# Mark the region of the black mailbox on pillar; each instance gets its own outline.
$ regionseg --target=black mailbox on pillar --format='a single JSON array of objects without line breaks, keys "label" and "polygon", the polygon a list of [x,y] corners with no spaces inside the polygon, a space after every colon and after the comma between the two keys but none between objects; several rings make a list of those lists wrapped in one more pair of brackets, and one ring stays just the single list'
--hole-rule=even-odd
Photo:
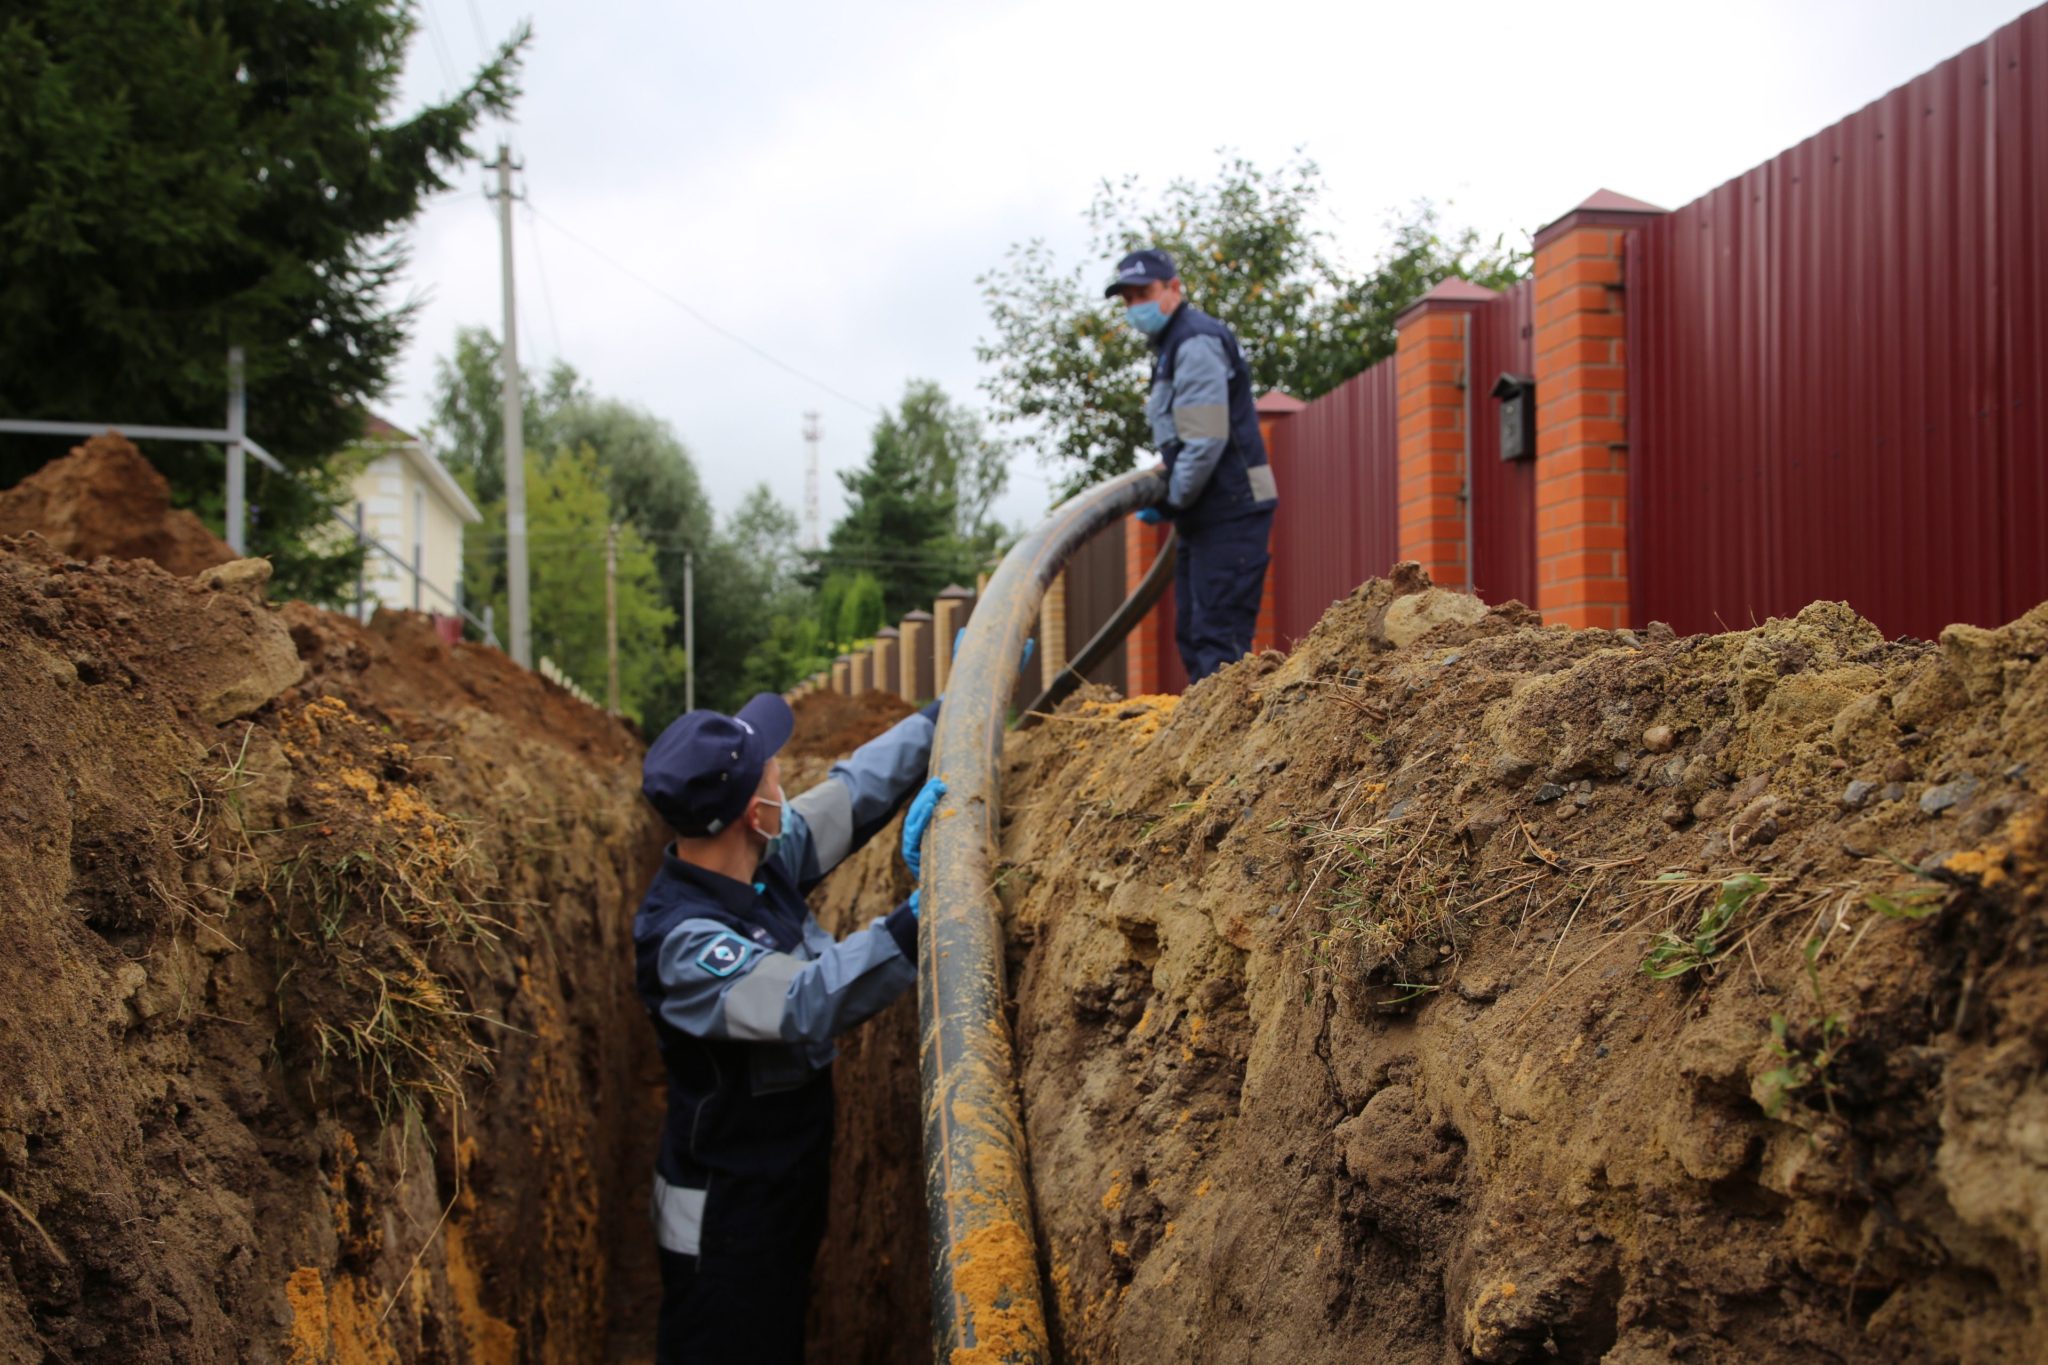
[{"label": "black mailbox on pillar", "polygon": [[1503,372],[1490,393],[1499,403],[1499,456],[1502,461],[1529,458],[1535,454],[1535,382],[1533,376]]}]

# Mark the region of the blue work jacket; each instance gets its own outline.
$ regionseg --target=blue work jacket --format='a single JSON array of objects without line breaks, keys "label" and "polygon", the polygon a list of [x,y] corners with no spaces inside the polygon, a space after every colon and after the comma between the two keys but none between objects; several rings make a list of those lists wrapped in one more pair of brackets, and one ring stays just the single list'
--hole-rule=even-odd
[{"label": "blue work jacket", "polygon": [[1153,442],[1168,469],[1168,496],[1162,509],[1187,533],[1198,534],[1205,526],[1267,512],[1277,506],[1278,494],[1259,425],[1249,368],[1234,333],[1222,322],[1183,301],[1153,342],[1155,354],[1147,411]]},{"label": "blue work jacket", "polygon": [[657,1217],[661,1242],[669,1250],[693,1255],[705,1190],[719,1173],[773,1178],[814,1157],[831,1136],[832,1106],[828,1068],[836,1055],[835,1036],[884,1008],[915,980],[916,921],[907,904],[837,942],[815,921],[804,898],[835,866],[883,828],[926,777],[936,704],[859,748],[821,783],[787,803],[782,835],[749,884],[665,855],[634,922],[637,992],[655,1028],[669,1083],[667,1115],[657,1161]]}]

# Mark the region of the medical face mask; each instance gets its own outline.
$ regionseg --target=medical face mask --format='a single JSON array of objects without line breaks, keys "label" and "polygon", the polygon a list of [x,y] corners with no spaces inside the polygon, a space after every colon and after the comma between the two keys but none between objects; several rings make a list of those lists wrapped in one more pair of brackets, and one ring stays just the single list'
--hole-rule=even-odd
[{"label": "medical face mask", "polygon": [[757,804],[763,806],[773,806],[779,811],[778,832],[772,835],[761,829],[757,822],[752,825],[753,831],[767,842],[762,854],[763,861],[774,858],[784,840],[784,831],[786,827],[786,808],[784,799],[772,800],[758,798]]},{"label": "medical face mask", "polygon": [[1127,319],[1131,326],[1147,336],[1156,335],[1168,325],[1169,315],[1161,310],[1156,302],[1148,301],[1128,306],[1126,312]]}]

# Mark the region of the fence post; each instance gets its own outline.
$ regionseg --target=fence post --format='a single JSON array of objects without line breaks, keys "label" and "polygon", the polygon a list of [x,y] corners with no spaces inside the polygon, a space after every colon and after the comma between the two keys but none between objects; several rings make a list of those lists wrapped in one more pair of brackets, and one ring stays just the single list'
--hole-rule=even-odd
[{"label": "fence post", "polygon": [[226,539],[237,557],[247,553],[246,518],[246,451],[242,440],[246,434],[245,353],[241,346],[230,346],[227,359],[229,387],[226,424],[229,437],[226,446],[226,474],[227,482],[225,511]]},{"label": "fence post", "polygon": [[1032,689],[1033,695],[1049,687],[1067,663],[1067,617],[1069,582],[1068,568],[1063,567],[1048,589],[1041,604],[1038,626],[1039,687]]},{"label": "fence post", "polygon": [[1629,625],[1627,387],[1622,256],[1628,231],[1665,210],[1603,189],[1535,235],[1535,313],[1537,606],[1549,624],[1617,628]]},{"label": "fence post", "polygon": [[950,585],[939,592],[934,608],[933,648],[934,670],[934,696],[944,692],[951,672],[953,642],[957,631],[965,625],[973,609],[975,594],[972,590],[956,585]]},{"label": "fence post", "polygon": [[1400,559],[1418,561],[1439,586],[1461,588],[1470,585],[1468,372],[1472,312],[1495,297],[1494,291],[1461,279],[1445,279],[1397,318],[1397,542]]},{"label": "fence post", "polygon": [[885,626],[878,633],[873,648],[875,659],[873,685],[876,690],[891,693],[900,693],[900,680],[901,634],[898,628]]},{"label": "fence post", "polygon": [[938,694],[930,685],[934,656],[932,640],[934,618],[931,614],[919,609],[906,614],[901,625],[899,695],[904,701],[915,704]]},{"label": "fence post", "polygon": [[[1126,694],[1131,696],[1152,695],[1165,691],[1164,650],[1172,631],[1172,618],[1168,608],[1170,595],[1149,611],[1126,638]],[[1165,525],[1149,525],[1132,516],[1122,522],[1125,541],[1124,572],[1126,597],[1134,594],[1160,552],[1170,528]]]},{"label": "fence post", "polygon": [[842,653],[836,657],[832,666],[832,690],[841,695],[851,695],[851,657]]},{"label": "fence post", "polygon": [[[1292,427],[1292,418],[1308,404],[1280,390],[1271,390],[1257,398],[1256,407],[1261,434],[1281,497],[1274,523],[1273,542],[1277,544],[1284,533],[1282,526],[1290,507],[1288,485],[1290,451],[1287,443]],[[1279,581],[1282,576],[1282,560],[1275,555],[1270,561],[1264,583],[1252,647],[1254,654],[1279,647],[1278,614],[1284,591]]]}]

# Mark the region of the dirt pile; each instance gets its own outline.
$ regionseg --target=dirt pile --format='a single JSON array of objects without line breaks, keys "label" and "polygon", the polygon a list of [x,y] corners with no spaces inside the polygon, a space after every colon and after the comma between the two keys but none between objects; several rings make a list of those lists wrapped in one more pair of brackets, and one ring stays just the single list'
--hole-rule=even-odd
[{"label": "dirt pile", "polygon": [[629,987],[629,922],[659,839],[637,791],[638,737],[485,648],[443,646],[420,621],[382,615],[371,628],[301,605],[267,606],[260,560],[180,578],[145,560],[77,562],[28,537],[0,542],[0,1241],[0,1360],[584,1362],[606,1355],[611,1300],[634,1289],[613,1254],[645,1250],[644,1184],[659,1113],[651,1041]]},{"label": "dirt pile", "polygon": [[0,537],[38,533],[63,555],[85,561],[101,557],[152,560],[177,575],[188,575],[232,561],[234,553],[191,512],[171,507],[168,482],[118,431],[92,438],[0,495]]},{"label": "dirt pile", "polygon": [[1721,637],[1541,629],[1519,605],[1477,613],[1410,569],[1339,602],[1293,655],[1251,658],[1178,699],[1086,696],[1009,746],[1004,898],[1039,1231],[1064,1359],[1106,1360],[1980,1360],[2030,1357],[2047,1308],[2048,1190],[2040,1116],[2048,1111],[2048,942],[2040,931],[2048,852],[2040,795],[2048,762],[2048,606],[2001,631],[1953,627],[1938,644],[1892,642],[1839,604]]}]

